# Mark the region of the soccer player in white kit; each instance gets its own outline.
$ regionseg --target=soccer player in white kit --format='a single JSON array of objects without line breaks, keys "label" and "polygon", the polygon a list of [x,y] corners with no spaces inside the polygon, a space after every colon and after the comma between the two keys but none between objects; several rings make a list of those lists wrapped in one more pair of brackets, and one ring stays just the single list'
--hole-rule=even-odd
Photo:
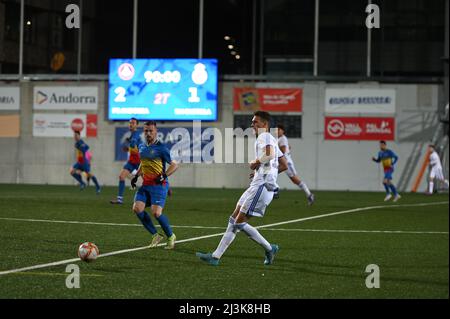
[{"label": "soccer player in white kit", "polygon": [[[288,168],[286,172],[291,181],[301,189],[305,192],[308,201],[308,205],[312,205],[314,202],[314,194],[311,193],[307,185],[300,179],[298,175],[291,157],[290,151],[290,147],[287,138],[285,134],[285,128],[282,124],[277,125],[278,133],[278,146],[285,156],[288,164]],[[278,192],[275,192],[275,198],[279,197],[278,196]]]},{"label": "soccer player in white kit", "polygon": [[252,120],[252,126],[257,138],[255,144],[255,153],[256,159],[250,162],[250,169],[255,171],[253,178],[249,187],[240,198],[233,213],[229,219],[228,226],[216,250],[211,253],[196,253],[197,257],[211,265],[217,266],[221,257],[233,241],[239,231],[243,231],[253,240],[264,248],[265,252],[265,257],[264,264],[268,265],[272,264],[275,256],[279,249],[278,245],[269,243],[259,232],[255,227],[251,226],[248,222],[251,217],[263,217],[266,209],[273,199],[274,192],[278,187],[276,181],[279,173],[287,168],[286,162],[278,148],[276,139],[269,133],[270,119],[270,114],[262,111],[256,111]]},{"label": "soccer player in white kit", "polygon": [[428,190],[427,195],[432,195],[433,194],[434,182],[436,180],[443,182],[446,186],[447,190],[449,187],[449,182],[444,176],[441,161],[439,156],[435,149],[435,146],[431,144],[430,146],[429,144],[429,153],[430,151],[429,162],[431,167],[430,171],[429,180]]}]

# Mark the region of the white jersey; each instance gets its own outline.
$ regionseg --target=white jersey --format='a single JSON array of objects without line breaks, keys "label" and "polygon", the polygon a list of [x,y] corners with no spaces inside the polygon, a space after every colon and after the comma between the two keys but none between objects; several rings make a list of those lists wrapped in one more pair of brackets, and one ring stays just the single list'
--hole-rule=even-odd
[{"label": "white jersey", "polygon": [[433,151],[430,155],[429,160],[430,164],[432,167],[433,168],[442,168],[442,167],[441,163],[440,158],[436,151]]},{"label": "white jersey", "polygon": [[274,148],[276,157],[265,164],[261,164],[259,168],[255,173],[254,177],[249,187],[265,185],[268,190],[270,191],[278,187],[276,182],[278,175],[278,159],[282,154],[277,145],[277,142],[273,136],[269,133],[266,132],[259,135],[255,142],[255,154],[256,158],[260,158],[265,154],[266,150],[266,146],[270,145]]},{"label": "white jersey", "polygon": [[285,156],[290,158],[290,149],[287,137],[285,136],[287,135],[284,135],[278,138],[278,145],[281,149],[282,146],[284,146],[286,147]]}]

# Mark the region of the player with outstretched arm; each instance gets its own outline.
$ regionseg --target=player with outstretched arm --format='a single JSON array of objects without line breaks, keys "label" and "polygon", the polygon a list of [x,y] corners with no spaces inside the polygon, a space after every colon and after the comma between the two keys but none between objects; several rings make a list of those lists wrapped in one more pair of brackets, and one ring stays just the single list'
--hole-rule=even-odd
[{"label": "player with outstretched arm", "polygon": [[[147,231],[151,232],[152,238],[150,247],[155,247],[163,240],[163,236],[158,233],[149,215],[145,210],[146,206],[150,206],[152,216],[157,220],[168,239],[166,249],[174,249],[176,237],[172,230],[167,216],[162,213],[165,203],[169,186],[167,178],[173,174],[178,168],[178,164],[171,158],[169,149],[157,139],[157,126],[155,121],[149,121],[144,124],[144,132],[145,142],[139,146],[139,154],[141,163],[137,173],[130,183],[135,189],[137,180],[141,176],[143,180],[143,184],[138,190],[135,195],[133,207],[133,211],[139,219]],[[166,171],[166,164],[169,165]]]},{"label": "player with outstretched arm", "polygon": [[[227,229],[215,251],[211,253],[203,253],[197,252],[196,255],[203,261],[211,265],[216,266],[219,264],[219,260],[233,241],[239,231],[243,231],[253,240],[264,248],[265,254],[264,264],[269,265],[273,263],[275,256],[279,249],[278,245],[269,243],[259,232],[255,227],[251,226],[248,222],[251,217],[263,217],[266,209],[273,199],[274,193],[278,188],[277,179],[279,172],[287,168],[286,161],[281,152],[278,148],[276,139],[269,133],[270,119],[270,114],[262,111],[256,111],[252,120],[252,126],[257,138],[255,144],[255,153],[256,159],[250,163],[250,169],[255,171],[252,181],[249,187],[240,198],[234,211],[230,217]],[[280,160],[281,166],[279,166],[279,160],[278,156],[281,156]]]}]

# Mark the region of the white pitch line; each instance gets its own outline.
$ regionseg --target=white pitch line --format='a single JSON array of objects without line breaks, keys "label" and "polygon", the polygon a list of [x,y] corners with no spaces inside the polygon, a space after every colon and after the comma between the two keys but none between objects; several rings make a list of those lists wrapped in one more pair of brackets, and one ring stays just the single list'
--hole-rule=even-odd
[{"label": "white pitch line", "polygon": [[[348,210],[325,214],[307,217],[288,221],[264,225],[258,226],[255,228],[269,228],[275,226],[293,223],[339,215],[344,214],[364,211],[381,208],[394,207],[416,207],[437,205],[448,204],[448,202],[435,202],[431,203],[424,203],[412,204],[375,206],[352,209]],[[49,267],[66,264],[80,261],[79,257],[50,263],[37,265],[15,269],[3,271],[0,272],[0,275],[4,275],[8,274]],[[115,251],[99,255],[98,258],[106,257],[115,255],[147,249],[149,249],[148,245],[147,246],[140,247]],[[209,238],[221,236],[224,234],[223,232],[214,234],[196,237],[177,241],[177,243],[181,243],[199,240]],[[158,245],[158,247],[167,245],[163,243]]]},{"label": "white pitch line", "polygon": [[[75,221],[54,220],[36,219],[28,219],[4,217],[0,217],[0,220],[18,221],[31,222],[42,222],[51,223],[74,224],[96,225],[109,226],[125,226],[138,227],[142,227],[142,224],[135,224],[115,223],[97,222]],[[223,226],[208,226],[186,225],[171,225],[171,227],[176,228],[188,228],[209,229],[223,229]],[[155,227],[160,227],[160,225],[155,225]]]},{"label": "white pitch line", "polygon": [[342,233],[370,233],[403,234],[438,234],[449,235],[449,232],[429,231],[413,231],[391,230],[343,230],[321,229],[281,229],[277,228],[275,229],[271,228],[267,228],[264,230],[271,231],[282,231],[305,232],[319,232]]}]

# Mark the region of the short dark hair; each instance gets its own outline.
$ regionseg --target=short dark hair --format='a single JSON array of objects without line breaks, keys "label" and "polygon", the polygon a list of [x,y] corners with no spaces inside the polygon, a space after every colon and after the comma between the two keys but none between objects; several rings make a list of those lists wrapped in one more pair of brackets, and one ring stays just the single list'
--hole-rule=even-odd
[{"label": "short dark hair", "polygon": [[80,135],[81,135],[80,131],[74,131],[75,134]]},{"label": "short dark hair", "polygon": [[382,140],[378,143],[386,145],[387,144],[385,140]]},{"label": "short dark hair", "polygon": [[132,120],[136,121],[136,124],[139,124],[139,120],[137,118],[133,117],[131,118],[130,119],[131,122]]},{"label": "short dark hair", "polygon": [[254,114],[254,116],[258,116],[259,117],[268,123],[270,123],[271,117],[269,113],[264,111],[256,111]]},{"label": "short dark hair", "polygon": [[436,149],[436,146],[433,144],[429,144],[428,146],[434,149]]},{"label": "short dark hair", "polygon": [[283,130],[285,133],[286,129],[285,131],[285,126],[281,124],[279,124],[278,123],[277,128]]},{"label": "short dark hair", "polygon": [[151,120],[144,123],[145,126],[152,126],[152,125],[156,127],[157,127],[156,121]]}]

